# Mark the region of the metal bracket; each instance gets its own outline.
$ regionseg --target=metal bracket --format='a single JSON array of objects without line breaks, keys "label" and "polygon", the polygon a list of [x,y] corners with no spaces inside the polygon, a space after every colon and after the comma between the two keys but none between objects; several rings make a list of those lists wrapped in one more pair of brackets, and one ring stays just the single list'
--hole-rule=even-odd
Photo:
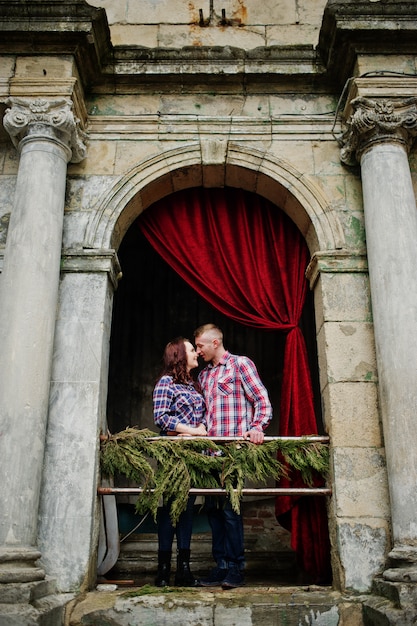
[{"label": "metal bracket", "polygon": [[225,26],[232,26],[235,24],[235,20],[227,19],[226,14],[226,10],[223,8],[221,11],[221,18],[215,13],[214,6],[214,0],[210,0],[209,11],[209,17],[204,19],[204,14],[203,9],[199,9],[199,27],[207,27],[212,25]]}]

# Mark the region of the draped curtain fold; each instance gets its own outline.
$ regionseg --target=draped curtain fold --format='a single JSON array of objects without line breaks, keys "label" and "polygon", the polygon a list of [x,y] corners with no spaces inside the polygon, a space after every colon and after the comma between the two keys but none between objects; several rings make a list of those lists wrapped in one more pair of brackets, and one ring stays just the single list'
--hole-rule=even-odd
[{"label": "draped curtain fold", "polygon": [[[267,330],[278,330],[287,333],[285,350],[280,412],[280,435],[291,436],[315,434],[317,430],[310,373],[304,337],[298,325],[305,300],[307,287],[305,271],[309,258],[307,246],[301,234],[292,221],[274,205],[258,195],[231,188],[213,189],[194,188],[176,193],[156,203],[141,215],[138,221],[143,233],[151,244],[170,266],[203,298],[225,315],[241,324]],[[298,499],[283,497],[277,498],[276,511],[278,520],[291,531],[291,545],[296,552],[302,567],[318,583],[329,577],[329,552],[326,511],[322,501],[310,496]]]}]

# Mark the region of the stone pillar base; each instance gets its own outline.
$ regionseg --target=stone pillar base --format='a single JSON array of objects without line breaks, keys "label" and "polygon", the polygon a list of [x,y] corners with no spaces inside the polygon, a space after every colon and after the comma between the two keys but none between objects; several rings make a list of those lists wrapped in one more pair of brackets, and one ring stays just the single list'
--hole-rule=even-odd
[{"label": "stone pillar base", "polygon": [[384,580],[393,582],[416,583],[417,581],[417,547],[413,546],[397,546],[388,555],[390,567],[385,570],[383,574]]},{"label": "stone pillar base", "polygon": [[35,581],[27,583],[6,583],[1,585],[1,604],[10,604],[14,605],[21,604],[31,604],[42,598],[58,594],[56,583],[54,579],[46,576],[44,580],[40,581]]},{"label": "stone pillar base", "polygon": [[45,572],[42,568],[37,566],[36,563],[41,556],[40,552],[33,548],[20,546],[15,548],[7,547],[0,547],[0,583],[23,583],[43,580],[45,577]]},{"label": "stone pillar base", "polygon": [[54,624],[64,624],[65,610],[66,605],[74,599],[74,594],[62,594],[58,593],[55,580],[46,577],[45,580],[35,582],[2,584],[0,590],[0,624],[22,624],[34,626],[44,626]]},{"label": "stone pillar base", "polygon": [[374,626],[380,624],[386,626],[412,626],[415,622],[417,602],[417,548],[413,546],[397,546],[388,555],[389,559],[388,563],[390,566],[382,575],[375,578],[372,586],[371,595],[363,600],[363,626]]},{"label": "stone pillar base", "polygon": [[[386,626],[393,624],[397,626],[404,626],[412,624],[416,614],[417,600],[417,586],[411,583],[395,582],[387,581],[381,577],[374,580],[371,595],[364,600],[364,605],[365,609],[364,614],[368,613],[373,616],[373,619],[363,621],[365,625],[386,624]],[[413,616],[413,621],[407,621],[409,615]],[[382,614],[386,617],[385,621],[380,619]]]}]

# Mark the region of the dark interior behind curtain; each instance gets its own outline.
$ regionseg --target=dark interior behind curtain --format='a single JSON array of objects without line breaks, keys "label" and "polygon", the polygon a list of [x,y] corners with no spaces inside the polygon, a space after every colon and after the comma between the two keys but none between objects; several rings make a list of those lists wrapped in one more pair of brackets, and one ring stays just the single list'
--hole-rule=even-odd
[{"label": "dark interior behind curtain", "polygon": [[[280,435],[304,435],[317,433],[310,373],[304,337],[298,326],[307,290],[305,271],[310,256],[305,241],[292,221],[274,205],[257,195],[231,188],[213,189],[194,188],[176,193],[152,206],[152,210],[143,212],[138,221],[144,234],[151,244],[172,268],[209,303],[230,318],[242,324],[262,329],[277,330],[287,333],[280,410]],[[291,541],[304,570],[317,581],[327,580],[329,570],[327,520],[324,502],[310,502],[318,498],[307,497],[299,499],[278,497],[276,511],[278,519],[283,519],[285,527],[291,530]],[[313,536],[309,530],[313,527],[326,529],[327,541],[317,542],[317,536]]]}]

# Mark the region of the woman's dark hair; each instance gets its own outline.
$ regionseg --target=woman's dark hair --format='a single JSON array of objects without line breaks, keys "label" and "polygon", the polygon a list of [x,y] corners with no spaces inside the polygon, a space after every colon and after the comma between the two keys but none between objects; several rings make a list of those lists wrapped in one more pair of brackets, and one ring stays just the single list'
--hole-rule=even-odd
[{"label": "woman's dark hair", "polygon": [[165,375],[170,375],[175,383],[186,384],[192,382],[189,374],[187,371],[187,357],[185,343],[188,339],[181,337],[177,337],[168,343],[165,348],[163,356],[163,366],[160,378]]}]

